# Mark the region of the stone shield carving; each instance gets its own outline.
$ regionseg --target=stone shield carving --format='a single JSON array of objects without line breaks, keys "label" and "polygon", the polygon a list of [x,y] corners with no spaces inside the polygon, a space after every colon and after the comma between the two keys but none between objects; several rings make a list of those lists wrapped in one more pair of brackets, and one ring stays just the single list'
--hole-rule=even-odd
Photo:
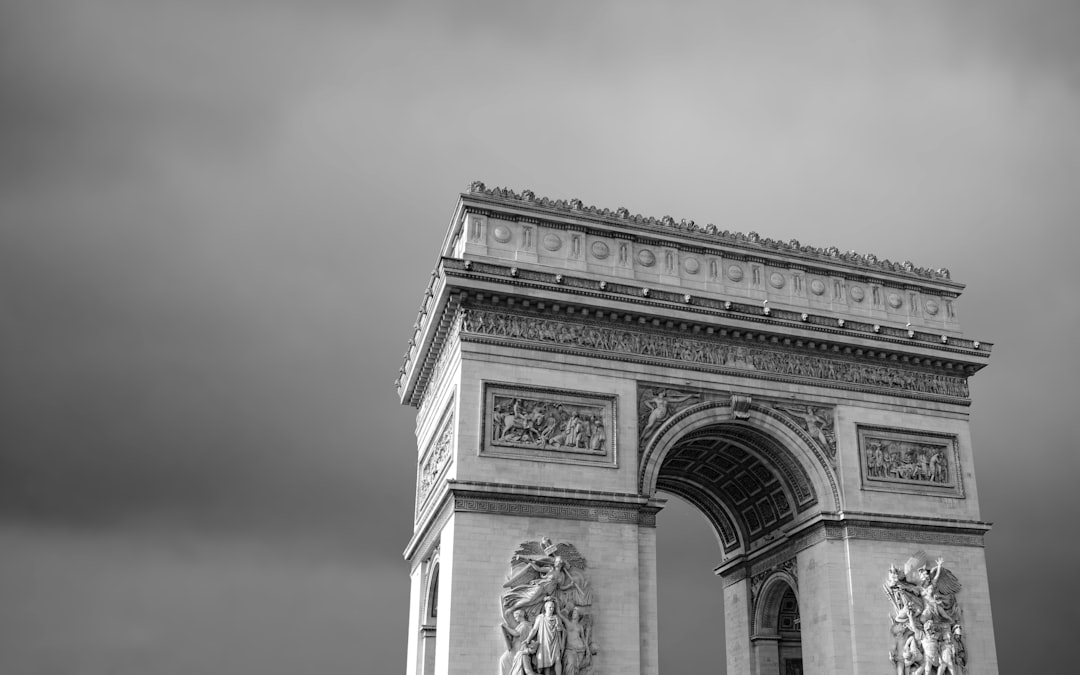
[{"label": "stone shield carving", "polygon": [[963,675],[967,662],[967,654],[963,639],[962,612],[958,596],[962,586],[958,579],[944,564],[942,557],[931,567],[924,552],[919,551],[907,561],[902,569],[894,565],[890,566],[883,589],[892,606],[891,616],[893,645],[888,655],[898,675],[916,674]]},{"label": "stone shield carving", "polygon": [[524,541],[510,560],[510,570],[500,598],[501,620],[500,629],[506,648],[499,665],[500,675],[546,675],[553,672],[562,675],[587,675],[592,672],[594,658],[598,651],[592,638],[593,618],[593,596],[586,572],[587,564],[574,545],[564,542],[556,544],[545,536],[538,541]]}]

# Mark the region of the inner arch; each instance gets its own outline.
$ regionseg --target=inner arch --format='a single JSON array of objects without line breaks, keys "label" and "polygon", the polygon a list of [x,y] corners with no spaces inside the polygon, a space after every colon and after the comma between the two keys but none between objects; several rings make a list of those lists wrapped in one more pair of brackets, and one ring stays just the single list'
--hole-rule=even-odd
[{"label": "inner arch", "polygon": [[793,521],[799,514],[815,506],[818,500],[811,480],[799,462],[772,436],[741,422],[723,422],[694,430],[678,440],[663,457],[656,479],[656,488],[678,496],[700,509],[713,525],[726,557],[741,547],[746,548]]}]

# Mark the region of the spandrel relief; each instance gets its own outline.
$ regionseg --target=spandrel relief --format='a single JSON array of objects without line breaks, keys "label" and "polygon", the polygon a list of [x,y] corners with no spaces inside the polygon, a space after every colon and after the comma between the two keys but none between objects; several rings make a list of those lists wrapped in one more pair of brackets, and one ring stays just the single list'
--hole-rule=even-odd
[{"label": "spandrel relief", "polygon": [[959,469],[958,444],[955,436],[877,427],[858,426],[859,451],[864,489],[960,497],[964,496]]},{"label": "spandrel relief", "polygon": [[661,386],[653,387],[643,387],[639,385],[638,394],[639,407],[638,416],[639,440],[642,445],[675,413],[694,404],[701,402],[701,394],[694,392],[686,392]]},{"label": "spandrel relief", "polygon": [[890,613],[892,644],[889,654],[896,675],[963,675],[968,659],[963,639],[962,608],[958,597],[962,586],[955,574],[944,565],[944,560],[940,557],[931,566],[924,551],[919,551],[906,562],[902,568],[891,565],[882,588],[892,606]]},{"label": "spandrel relief", "polygon": [[598,650],[592,636],[594,599],[586,572],[587,564],[574,545],[566,542],[555,544],[545,536],[538,541],[525,541],[510,559],[510,570],[500,598],[501,623],[499,627],[506,649],[500,660],[499,675],[590,675]]},{"label": "spandrel relief", "polygon": [[491,456],[509,456],[527,458],[541,456],[547,461],[572,461],[588,463],[615,463],[615,408],[614,397],[562,390],[485,384],[484,444],[481,454]]},{"label": "spandrel relief", "polygon": [[773,406],[787,415],[828,454],[831,461],[835,462],[837,451],[833,412],[832,408],[808,405],[787,405],[777,404]]}]

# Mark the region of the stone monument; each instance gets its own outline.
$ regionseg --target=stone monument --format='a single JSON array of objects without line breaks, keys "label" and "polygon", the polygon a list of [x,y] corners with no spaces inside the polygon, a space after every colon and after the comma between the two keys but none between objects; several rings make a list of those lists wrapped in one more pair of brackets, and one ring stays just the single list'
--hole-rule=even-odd
[{"label": "stone monument", "polygon": [[983,543],[990,526],[980,518],[969,427],[969,377],[987,364],[992,345],[963,337],[956,311],[962,287],[947,271],[728,231],[667,217],[655,218],[473,184],[458,202],[420,308],[396,384],[402,403],[416,407],[417,467],[414,531],[405,551],[412,575],[407,673],[411,675],[658,673],[655,514],[665,505],[660,492],[679,496],[702,511],[716,532],[716,587],[701,590],[723,600],[728,673],[797,673],[995,674],[997,663]]}]

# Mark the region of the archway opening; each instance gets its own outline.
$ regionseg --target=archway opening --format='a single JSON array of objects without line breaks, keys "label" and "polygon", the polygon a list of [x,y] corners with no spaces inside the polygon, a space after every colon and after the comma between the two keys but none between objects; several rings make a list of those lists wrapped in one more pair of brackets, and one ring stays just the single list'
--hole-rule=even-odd
[{"label": "archway opening", "polygon": [[723,591],[722,581],[712,571],[720,558],[720,550],[713,527],[698,508],[673,495],[661,493],[667,504],[657,517],[657,545],[659,656],[660,673],[726,673]]},{"label": "archway opening", "polygon": [[[806,469],[792,451],[775,436],[749,422],[727,420],[691,430],[667,446],[658,459],[654,487],[669,503],[657,517],[659,655],[661,672],[684,672],[692,669],[724,673],[733,662],[740,672],[747,669],[755,675],[784,675],[801,672],[801,637],[794,552],[785,560],[783,548],[776,545],[788,527],[818,507],[818,497]],[[730,626],[725,625],[724,596],[730,591],[729,601],[745,603],[752,617],[733,615]],[[754,552],[768,551],[768,562],[754,562]],[[712,574],[717,567],[725,568],[725,578]],[[729,661],[728,647],[734,648],[734,661]]]}]

